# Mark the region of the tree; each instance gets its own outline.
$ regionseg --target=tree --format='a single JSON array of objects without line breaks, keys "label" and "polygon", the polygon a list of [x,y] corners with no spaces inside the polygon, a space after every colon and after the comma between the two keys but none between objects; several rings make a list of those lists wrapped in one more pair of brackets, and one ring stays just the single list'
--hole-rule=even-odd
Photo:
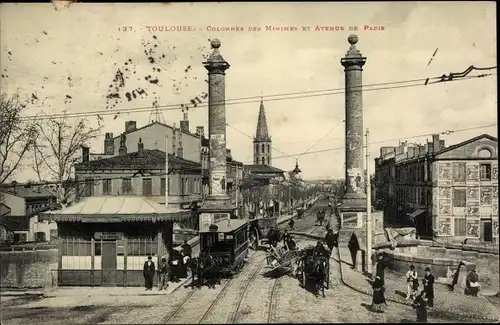
[{"label": "tree", "polygon": [[100,127],[95,128],[90,127],[86,119],[69,119],[65,116],[58,118],[44,118],[37,122],[36,127],[40,135],[38,139],[34,142],[33,167],[38,176],[40,181],[42,181],[42,171],[47,170],[50,175],[57,184],[57,198],[59,203],[64,206],[70,193],[70,188],[77,188],[71,185],[71,172],[74,164],[78,162],[81,147],[87,145],[89,141],[97,137],[100,132]]},{"label": "tree", "polygon": [[21,115],[27,104],[21,102],[18,93],[11,96],[1,93],[0,98],[0,184],[5,183],[10,177],[14,176],[16,171],[20,168],[26,155],[32,148],[36,134],[36,129],[33,122],[22,118]]}]

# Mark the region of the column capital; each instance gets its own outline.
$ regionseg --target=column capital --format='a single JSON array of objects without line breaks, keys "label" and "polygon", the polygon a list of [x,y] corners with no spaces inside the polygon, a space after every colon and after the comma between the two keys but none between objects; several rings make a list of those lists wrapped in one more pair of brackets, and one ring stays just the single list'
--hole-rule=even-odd
[{"label": "column capital", "polygon": [[350,45],[350,47],[346,54],[344,58],[341,59],[341,64],[345,67],[357,66],[361,67],[365,64],[366,60],[366,57],[363,57],[359,50],[357,50],[356,45],[358,41],[358,36],[353,34],[348,37],[348,41]]},{"label": "column capital", "polygon": [[211,47],[213,50],[209,56],[206,62],[203,62],[204,67],[209,71],[209,74],[225,74],[225,70],[227,70],[230,66],[228,62],[223,58],[219,51],[219,47],[221,46],[221,42],[217,39],[213,39],[211,42]]}]

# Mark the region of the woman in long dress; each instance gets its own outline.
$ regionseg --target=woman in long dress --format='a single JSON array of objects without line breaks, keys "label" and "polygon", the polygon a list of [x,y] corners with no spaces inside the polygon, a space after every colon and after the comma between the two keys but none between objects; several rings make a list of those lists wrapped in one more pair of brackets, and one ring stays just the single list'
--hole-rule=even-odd
[{"label": "woman in long dress", "polygon": [[427,323],[427,301],[428,303],[427,293],[424,289],[417,297],[414,301],[413,306],[413,307],[416,311],[417,320],[415,321],[418,323]]},{"label": "woman in long dress", "polygon": [[384,284],[379,276],[376,276],[374,281],[372,285],[373,291],[372,309],[377,312],[384,313],[383,308],[386,304],[385,295],[384,297],[385,289]]}]

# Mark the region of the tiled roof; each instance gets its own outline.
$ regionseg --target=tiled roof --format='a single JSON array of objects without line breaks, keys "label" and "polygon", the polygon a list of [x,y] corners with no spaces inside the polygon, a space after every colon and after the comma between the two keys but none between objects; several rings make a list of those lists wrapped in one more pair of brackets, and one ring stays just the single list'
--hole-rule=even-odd
[{"label": "tiled roof", "polygon": [[[142,153],[138,152],[134,152],[108,158],[91,161],[74,165],[78,169],[84,169],[88,168],[93,169],[110,168],[108,169],[117,168],[165,168],[165,152],[154,149],[155,150],[144,149]],[[173,164],[180,165],[184,167],[195,168],[201,168],[201,164],[183,159],[170,154],[169,155],[169,164]]]},{"label": "tiled roof", "polygon": [[250,172],[251,173],[282,173],[286,172],[276,167],[265,165],[253,164],[251,165],[244,165],[244,169]]},{"label": "tiled roof", "polygon": [[26,198],[55,198],[54,193],[45,188],[41,187],[38,185],[23,185],[17,184],[16,187],[9,187],[1,188],[0,186],[0,191],[19,197]]}]

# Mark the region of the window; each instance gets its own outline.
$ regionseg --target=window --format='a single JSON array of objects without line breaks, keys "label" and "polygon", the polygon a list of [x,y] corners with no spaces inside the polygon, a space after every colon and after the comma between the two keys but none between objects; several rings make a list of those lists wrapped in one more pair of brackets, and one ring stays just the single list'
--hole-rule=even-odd
[{"label": "window", "polygon": [[488,149],[484,148],[480,150],[479,149],[478,156],[478,157],[483,158],[491,158],[492,156],[492,152]]},{"label": "window", "polygon": [[170,178],[167,177],[167,185],[168,191],[170,194],[171,190],[171,185]]},{"label": "window", "polygon": [[466,163],[454,163],[453,166],[453,181],[458,182],[465,182],[466,176]]},{"label": "window", "polygon": [[160,195],[164,196],[166,193],[166,178],[161,178],[160,181],[161,181],[160,188]]},{"label": "window", "polygon": [[270,165],[270,159],[268,156],[267,161],[267,165]]},{"label": "window", "polygon": [[111,193],[111,179],[103,179],[103,184],[102,182],[103,188],[103,195],[110,195]]},{"label": "window", "polygon": [[255,153],[258,154],[259,154],[259,146],[257,143],[255,146]]},{"label": "window", "polygon": [[261,153],[265,153],[265,146],[263,143],[261,146]]},{"label": "window", "polygon": [[454,221],[454,235],[457,236],[465,236],[466,234],[466,219],[464,218],[455,218]]},{"label": "window", "polygon": [[270,146],[271,145],[267,144],[267,153],[270,153]]},{"label": "window", "polygon": [[122,194],[128,194],[132,193],[132,180],[129,178],[124,178],[126,179],[122,179]]},{"label": "window", "polygon": [[151,178],[144,178],[143,181],[142,187],[142,191],[144,196],[152,196],[152,182]]},{"label": "window", "polygon": [[466,189],[454,189],[453,192],[453,206],[456,207],[465,207],[466,205]]},{"label": "window", "polygon": [[491,164],[480,164],[480,180],[491,180]]},{"label": "window", "polygon": [[181,195],[184,195],[185,194],[185,190],[184,183],[185,185],[184,181],[184,178],[181,178]]},{"label": "window", "polygon": [[87,179],[85,182],[85,193],[84,195],[88,197],[94,195],[94,184],[92,179]]},{"label": "window", "polygon": [[262,165],[266,164],[265,163],[265,159],[263,156],[261,159]]}]

